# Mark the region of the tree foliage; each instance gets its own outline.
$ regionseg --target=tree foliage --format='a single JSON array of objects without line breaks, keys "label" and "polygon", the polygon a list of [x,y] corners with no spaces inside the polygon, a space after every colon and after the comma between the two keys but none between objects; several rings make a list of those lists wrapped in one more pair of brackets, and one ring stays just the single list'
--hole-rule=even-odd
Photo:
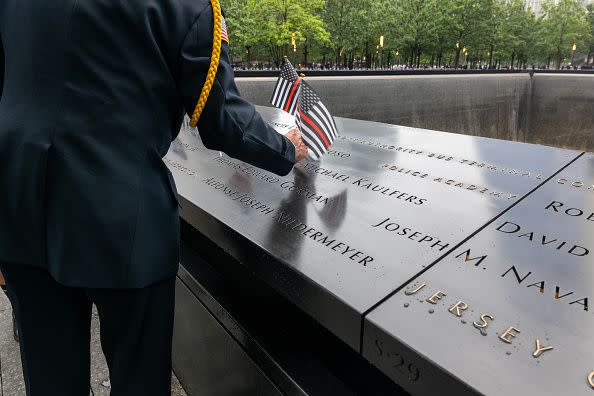
[{"label": "tree foliage", "polygon": [[578,0],[560,0],[556,2],[549,0],[543,4],[544,15],[541,20],[541,34],[543,37],[543,48],[549,55],[554,54],[556,62],[556,67],[559,68],[563,59],[571,54],[572,55],[574,45],[586,38],[587,34],[587,16],[586,11],[582,2]]},{"label": "tree foliage", "polygon": [[587,18],[588,31],[586,37],[586,43],[588,50],[587,61],[590,65],[594,64],[594,4],[589,4],[587,9],[588,13]]},{"label": "tree foliage", "polygon": [[329,40],[329,35],[325,28],[325,24],[321,16],[324,5],[324,0],[224,0],[223,4],[225,8],[230,31],[231,39],[238,42],[249,53],[254,45],[259,45],[266,49],[271,59],[278,65],[284,56],[288,56],[296,50],[297,46],[310,42],[325,43]]},{"label": "tree foliage", "polygon": [[591,59],[594,55],[594,9],[591,5],[588,12],[581,0],[548,0],[543,6],[543,14],[537,17],[522,0],[222,0],[229,26],[234,58],[249,64],[255,61],[268,61],[278,65],[284,55],[296,63],[310,64],[312,60],[322,63],[330,63],[338,67],[367,67],[397,63],[418,66],[429,65],[463,67],[468,65],[524,67],[531,63],[549,64],[552,60],[557,68],[574,55],[573,44]]}]

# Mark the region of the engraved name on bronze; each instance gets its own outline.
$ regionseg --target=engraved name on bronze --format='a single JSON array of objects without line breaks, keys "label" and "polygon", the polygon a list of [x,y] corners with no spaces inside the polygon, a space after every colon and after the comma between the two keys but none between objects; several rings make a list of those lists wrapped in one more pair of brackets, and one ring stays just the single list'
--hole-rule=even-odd
[{"label": "engraved name on bronze", "polygon": [[277,127],[275,128],[285,129],[293,128],[297,127],[293,124],[288,124],[275,121],[266,121],[267,123],[268,124],[274,128]]},{"label": "engraved name on bronze", "polygon": [[[514,340],[520,336],[521,330],[513,325],[502,328],[501,334],[498,337],[500,341],[506,344],[513,344]],[[451,314],[458,318],[464,317],[471,306],[464,300],[459,300],[454,304],[446,308]],[[471,324],[483,333],[491,324],[495,319],[495,315],[488,313],[481,313],[478,319]],[[546,352],[552,351],[554,348],[550,345],[543,345],[538,337],[535,341],[535,347],[532,353],[533,358],[538,358]],[[444,290],[437,290],[428,296],[426,301],[434,305],[438,305],[447,294]],[[410,296],[414,295],[427,287],[426,282],[405,290],[405,295]]]},{"label": "engraved name on bronze", "polygon": [[[519,326],[513,325],[500,326],[501,331],[498,333],[497,337],[502,343],[507,345],[515,343],[517,339],[522,338],[522,332]],[[549,344],[544,344],[541,338],[538,337],[534,339],[534,347],[530,350],[531,356],[535,359],[541,358],[549,353],[554,353],[555,347]],[[483,335],[487,335],[486,331],[496,320],[496,316],[492,313],[481,313],[478,319],[472,322],[472,326],[479,330]],[[445,309],[455,317],[460,318],[469,314],[470,304],[463,299],[459,299],[452,305],[448,305]],[[447,294],[444,290],[428,290],[426,301],[437,306]],[[408,296],[415,295],[420,292],[427,289],[427,283],[423,282],[412,286],[404,290],[404,294]],[[589,387],[594,388],[594,370],[586,375],[586,381]],[[379,352],[383,350],[383,343],[376,341],[375,344],[378,349],[378,356],[383,356]]]},{"label": "engraved name on bronze", "polygon": [[328,156],[336,157],[345,159],[351,157],[351,153],[343,151],[331,150],[330,150],[325,154]]},{"label": "engraved name on bronze", "polygon": [[274,218],[277,223],[282,225],[285,228],[298,233],[316,242],[341,255],[366,267],[375,259],[371,256],[349,245],[345,241],[340,241],[327,234],[307,225],[288,213],[280,211]]},{"label": "engraved name on bronze", "polygon": [[167,157],[166,157],[162,160],[171,167],[189,176],[194,177],[198,177],[198,173],[194,170],[186,167],[182,165],[176,161],[172,160]]},{"label": "engraved name on bronze", "polygon": [[594,184],[592,185],[586,182],[579,180],[573,180],[570,178],[561,178],[557,179],[557,184],[565,186],[574,189],[587,191],[592,192],[594,192]]},{"label": "engraved name on bronze", "polygon": [[496,230],[501,233],[515,237],[533,245],[536,246],[566,253],[578,257],[584,257],[589,255],[590,250],[582,246],[569,242],[560,240],[558,236],[548,235],[525,229],[523,226],[509,221],[506,221],[498,226]]},{"label": "engraved name on bronze", "polygon": [[420,244],[428,245],[433,249],[442,251],[448,248],[451,244],[443,242],[440,238],[416,231],[411,227],[404,226],[394,221],[390,218],[386,218],[376,224],[371,225],[372,228],[377,228],[392,233],[396,236],[402,237]]},{"label": "engraved name on bronze", "polygon": [[203,179],[203,182],[208,186],[215,190],[221,191],[226,197],[232,201],[236,201],[250,208],[267,215],[271,214],[276,210],[268,204],[262,202],[246,193],[229,186],[222,182],[212,177]]},{"label": "engraved name on bronze", "polygon": [[548,282],[539,278],[530,271],[528,272],[523,272],[513,265],[502,274],[501,278],[516,279],[517,285],[526,286],[526,288],[531,288],[543,295],[548,294],[557,301],[567,301],[569,305],[579,307],[585,312],[589,311],[589,297],[581,297],[573,291],[565,289],[557,285],[552,285]]},{"label": "engraved name on bronze", "polygon": [[296,165],[296,167],[312,174],[314,173],[331,178],[338,181],[348,183],[356,187],[367,190],[374,193],[380,194],[383,196],[398,200],[415,205],[422,205],[426,203],[428,199],[420,197],[411,193],[398,190],[391,186],[379,184],[370,179],[352,176],[332,169],[321,167],[313,163],[305,162]]},{"label": "engraved name on bronze", "polygon": [[[474,257],[473,256],[471,249],[469,249],[465,251],[454,257],[457,258],[463,258],[466,263],[473,263],[475,267],[478,267],[487,259],[488,255],[478,256],[480,255],[478,255]],[[485,267],[482,268],[485,269]]]},{"label": "engraved name on bronze", "polygon": [[518,195],[509,193],[491,190],[492,189],[467,183],[446,177],[432,176],[428,173],[421,171],[404,168],[396,165],[385,164],[380,167],[387,171],[391,171],[417,178],[429,180],[440,184],[444,184],[457,189],[467,191],[474,192],[493,197],[508,200],[512,200],[518,198]]},{"label": "engraved name on bronze", "polygon": [[363,138],[353,137],[342,135],[338,139],[366,145],[372,147],[388,150],[400,152],[417,156],[421,156],[432,159],[448,162],[455,162],[464,165],[477,168],[485,169],[492,172],[507,174],[515,176],[530,178],[537,180],[543,180],[544,176],[540,173],[529,171],[515,169],[474,160],[457,157],[447,154],[433,152],[414,148],[410,148],[386,144]]},{"label": "engraved name on bronze", "polygon": [[570,217],[577,218],[581,218],[587,221],[594,222],[594,212],[590,212],[579,208],[575,208],[568,206],[561,202],[555,201],[546,206],[545,211],[557,213],[565,215]]},{"label": "engraved name on bronze", "polygon": [[261,180],[270,184],[277,185],[282,189],[286,190],[312,201],[326,205],[330,203],[332,199],[325,195],[319,193],[311,186],[304,184],[298,184],[293,181],[288,181],[284,178],[280,178],[256,167],[221,156],[216,156],[211,160],[217,163],[231,168],[248,176],[254,178]]},{"label": "engraved name on bronze", "polygon": [[295,166],[298,168],[313,174],[313,173],[332,178],[339,181],[346,182],[352,177],[342,173],[342,172],[326,168],[320,167],[316,164],[310,163],[306,161],[305,162],[297,163]]},{"label": "engraved name on bronze", "polygon": [[[527,288],[532,288],[544,295],[548,294],[557,301],[566,302],[571,306],[580,307],[585,312],[589,312],[589,301],[588,297],[580,297],[576,292],[565,289],[557,285],[550,285],[551,282],[548,282],[539,278],[531,272],[523,272],[519,270],[516,265],[513,265],[501,275],[501,278],[510,279],[516,279],[518,286],[524,286]],[[486,261],[489,256],[485,255],[473,254],[471,248],[455,256],[455,258],[462,260],[466,263],[474,264],[475,268],[483,264],[481,268],[486,269]]]},{"label": "engraved name on bronze", "polygon": [[240,162],[234,161],[229,158],[217,155],[211,160],[220,164],[238,171],[248,176],[259,179],[266,182],[271,184],[275,184],[280,182],[280,178],[265,171],[256,167]]},{"label": "engraved name on bronze", "polygon": [[400,200],[416,205],[422,205],[427,202],[427,198],[420,198],[417,196],[407,192],[403,192],[392,187],[378,184],[373,181],[369,179],[364,178],[360,178],[352,182],[352,185],[389,197]]}]

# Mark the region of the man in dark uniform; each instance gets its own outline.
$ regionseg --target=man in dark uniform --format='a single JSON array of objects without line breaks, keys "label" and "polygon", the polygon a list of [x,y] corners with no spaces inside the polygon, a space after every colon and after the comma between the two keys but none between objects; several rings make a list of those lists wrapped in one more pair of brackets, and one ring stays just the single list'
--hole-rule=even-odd
[{"label": "man in dark uniform", "polygon": [[[92,302],[97,306],[101,322],[101,342],[110,370],[112,395],[166,395],[170,393],[171,351],[174,297],[174,278],[178,268],[179,236],[178,204],[174,181],[162,159],[177,134],[185,112],[193,113],[210,64],[213,36],[213,10],[208,0],[1,0],[0,5],[0,79],[3,83],[0,105],[0,269],[5,276],[19,326],[24,374],[29,395],[88,395],[90,323]],[[241,98],[235,85],[227,46],[224,42],[217,77],[198,126],[204,145],[283,176],[308,152],[296,131],[291,132],[288,139],[272,130],[250,104]]]}]

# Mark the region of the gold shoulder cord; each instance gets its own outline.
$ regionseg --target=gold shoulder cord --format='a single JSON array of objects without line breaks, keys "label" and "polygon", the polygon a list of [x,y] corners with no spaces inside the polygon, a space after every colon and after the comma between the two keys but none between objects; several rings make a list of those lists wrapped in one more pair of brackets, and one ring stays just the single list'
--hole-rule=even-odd
[{"label": "gold shoulder cord", "polygon": [[215,80],[220,60],[222,43],[222,13],[220,4],[218,0],[211,0],[211,4],[213,11],[214,18],[213,45],[212,55],[210,64],[205,83],[202,89],[201,94],[195,109],[191,118],[190,125],[193,129],[196,127],[206,104]]}]

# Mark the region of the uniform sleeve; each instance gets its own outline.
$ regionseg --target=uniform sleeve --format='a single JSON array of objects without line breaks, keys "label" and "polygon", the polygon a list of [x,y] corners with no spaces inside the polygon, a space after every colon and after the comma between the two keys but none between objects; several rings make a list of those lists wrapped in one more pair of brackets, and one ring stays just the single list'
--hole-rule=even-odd
[{"label": "uniform sleeve", "polygon": [[1,33],[0,34],[0,98],[2,98],[4,80],[5,68],[5,61],[3,45]]},{"label": "uniform sleeve", "polygon": [[[198,129],[204,144],[208,148],[222,151],[232,157],[280,175],[287,175],[291,170],[295,161],[295,147],[291,142],[268,125],[256,111],[253,105],[242,98],[234,81],[234,75],[230,62],[228,43],[223,42],[220,64],[215,82],[203,113],[198,125]],[[189,31],[180,49],[180,66],[178,86],[183,98],[185,110],[191,116],[196,105],[208,71],[212,51],[213,29],[213,9],[209,6],[202,12]]]}]

